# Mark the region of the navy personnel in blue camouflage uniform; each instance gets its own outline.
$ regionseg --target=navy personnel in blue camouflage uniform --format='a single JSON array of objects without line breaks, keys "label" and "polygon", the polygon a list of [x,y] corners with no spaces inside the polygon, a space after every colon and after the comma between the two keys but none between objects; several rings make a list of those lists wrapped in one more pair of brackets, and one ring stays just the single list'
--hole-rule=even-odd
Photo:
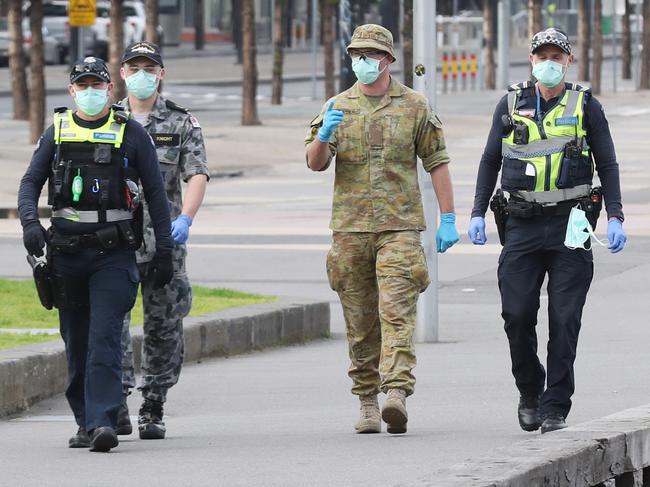
[{"label": "navy personnel in blue camouflage uniform", "polygon": [[[138,219],[139,182],[143,189],[156,239],[148,276],[151,288],[162,288],[173,277],[170,214],[153,141],[143,127],[109,102],[113,87],[106,64],[100,59],[89,57],[74,65],[70,77],[69,90],[78,110],[56,109],[53,124],[41,136],[30,164],[20,184],[18,203],[25,247],[30,255],[42,256],[46,241],[48,259],[52,272],[54,301],[59,310],[60,330],[65,343],[69,374],[66,395],[80,429],[69,441],[70,448],[86,447],[94,451],[107,451],[118,445],[116,429],[122,393],[121,340],[123,317],[134,304],[139,279],[135,253],[140,244],[141,223]],[[46,232],[38,218],[38,199],[43,186],[49,180],[48,195],[52,209],[51,228]]]},{"label": "navy personnel in blue camouflage uniform", "polygon": [[[156,244],[151,218],[145,205],[144,220],[144,243],[137,253],[137,260],[141,275],[144,312],[144,338],[142,354],[142,383],[140,387],[144,399],[138,417],[139,435],[141,439],[163,439],[167,430],[163,421],[163,404],[166,400],[168,390],[178,381],[183,361],[183,319],[191,310],[192,294],[185,267],[186,245],[191,224],[202,202],[209,174],[202,132],[198,121],[187,110],[164,98],[157,91],[164,74],[163,61],[158,46],[148,42],[139,42],[128,46],[123,55],[121,74],[126,83],[129,97],[121,102],[144,127],[154,140],[171,212],[172,222],[174,277],[168,285],[161,289],[153,288],[147,279]],[[130,316],[126,315],[123,333],[123,375],[124,395],[118,423],[118,434],[130,434],[132,430],[126,400],[130,388],[135,386],[131,341],[129,332]],[[187,183],[184,199],[182,196],[181,180]]]}]

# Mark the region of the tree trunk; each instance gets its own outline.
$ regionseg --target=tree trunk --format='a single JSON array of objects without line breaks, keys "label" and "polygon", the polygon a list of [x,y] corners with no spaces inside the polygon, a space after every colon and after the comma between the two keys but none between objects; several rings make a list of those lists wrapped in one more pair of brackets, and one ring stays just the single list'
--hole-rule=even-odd
[{"label": "tree trunk", "polygon": [[602,18],[602,0],[594,0],[593,39],[593,53],[592,74],[591,87],[592,93],[597,95],[601,93],[601,77],[603,54]]},{"label": "tree trunk", "polygon": [[271,104],[278,105],[282,104],[283,64],[284,36],[283,25],[285,13],[285,0],[275,0],[274,23],[274,30],[275,34],[273,63],[272,74],[272,93]]},{"label": "tree trunk", "polygon": [[625,12],[621,20],[622,22],[622,79],[631,79],[631,31],[630,16],[631,12],[630,5],[630,0],[625,0]]},{"label": "tree trunk", "polygon": [[243,60],[242,43],[243,45],[242,36],[242,0],[231,0],[231,32],[232,40],[235,46],[237,57],[237,64],[242,64]]},{"label": "tree trunk", "polygon": [[203,50],[205,43],[204,15],[204,0],[194,0],[194,17],[195,39],[195,50]]},{"label": "tree trunk", "polygon": [[256,50],[255,17],[254,0],[242,0],[242,22],[243,44],[243,72],[242,125],[259,125],[256,96],[257,92],[257,79]]},{"label": "tree trunk", "polygon": [[644,0],[643,5],[643,30],[642,57],[640,79],[640,89],[646,90],[650,89],[650,13],[650,0]]},{"label": "tree trunk", "polygon": [[110,16],[109,39],[109,69],[112,81],[114,85],[113,92],[113,102],[117,102],[123,99],[126,95],[126,90],[125,85],[120,76],[121,59],[124,49],[124,36],[123,23],[124,19],[123,10],[123,0],[113,0],[111,3]]},{"label": "tree trunk", "polygon": [[483,48],[484,68],[484,81],[486,89],[494,90],[496,87],[496,81],[494,53],[494,45],[493,40],[494,38],[493,25],[494,27],[492,3],[490,0],[483,0],[483,15],[484,19],[483,24],[483,30],[484,44]]},{"label": "tree trunk", "polygon": [[542,30],[542,10],[543,0],[528,0],[528,36],[530,40],[534,35]]},{"label": "tree trunk", "polygon": [[589,45],[590,41],[589,36],[589,2],[586,0],[578,0],[578,43],[579,47],[578,62],[578,78],[582,81],[589,81]]},{"label": "tree trunk", "polygon": [[44,130],[45,116],[45,103],[44,50],[42,30],[43,26],[43,13],[42,0],[31,0],[30,28],[32,37],[31,42],[30,60],[31,76],[30,103],[30,137],[31,143],[36,143]]},{"label": "tree trunk", "polygon": [[158,39],[158,33],[157,29],[158,23],[158,9],[157,0],[144,0],[145,11],[146,19],[146,26],[145,39],[146,41],[158,44],[160,43],[160,39]]},{"label": "tree trunk", "polygon": [[28,96],[25,61],[25,56],[23,46],[22,17],[21,0],[10,0],[9,4],[8,19],[8,27],[10,36],[9,53],[9,63],[11,74],[11,81],[14,112],[13,118],[17,120],[29,120]]},{"label": "tree trunk", "polygon": [[321,0],[321,17],[323,33],[324,65],[325,87],[325,98],[329,99],[335,95],[335,61],[334,63],[335,49],[334,43],[335,35],[333,22],[334,14],[334,9],[336,5],[336,0]]},{"label": "tree trunk", "polygon": [[404,6],[402,34],[404,77],[405,85],[412,88],[413,86],[413,0],[404,0]]}]

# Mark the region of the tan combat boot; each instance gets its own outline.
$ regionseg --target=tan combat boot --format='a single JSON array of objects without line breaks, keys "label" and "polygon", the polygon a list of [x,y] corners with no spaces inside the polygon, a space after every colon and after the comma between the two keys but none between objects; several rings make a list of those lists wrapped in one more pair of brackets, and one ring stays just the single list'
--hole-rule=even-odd
[{"label": "tan combat boot", "polygon": [[360,418],[355,427],[357,433],[365,434],[366,433],[381,433],[381,419],[378,402],[377,395],[376,395],[359,396],[360,402]]},{"label": "tan combat boot", "polygon": [[395,434],[405,433],[407,430],[407,426],[408,416],[405,405],[406,399],[406,393],[400,389],[390,389],[387,394],[387,398],[383,405],[382,414],[383,421],[387,423],[387,429],[388,433]]}]

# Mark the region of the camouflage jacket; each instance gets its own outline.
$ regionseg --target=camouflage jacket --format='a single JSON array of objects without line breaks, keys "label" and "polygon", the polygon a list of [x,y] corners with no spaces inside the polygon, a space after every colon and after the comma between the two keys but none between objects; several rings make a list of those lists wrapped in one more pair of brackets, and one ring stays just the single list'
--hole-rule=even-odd
[{"label": "camouflage jacket", "polygon": [[[181,177],[186,183],[193,175],[204,174],[209,178],[209,173],[204,143],[200,126],[195,117],[190,114],[188,110],[158,95],[152,110],[144,124],[144,128],[148,131],[154,141],[170,207],[170,211],[172,222],[182,211],[182,200]],[[137,253],[137,259],[138,263],[151,261],[155,252],[155,238],[147,206],[145,201],[144,206],[144,241]],[[175,244],[174,254],[176,258],[184,257],[186,253],[185,245]],[[120,103],[129,110],[128,98]]]},{"label": "camouflage jacket", "polygon": [[[330,157],[326,169],[336,154],[333,204],[330,228],[335,231],[356,232],[376,232],[400,230],[425,230],[425,224],[417,173],[417,156],[421,159],[425,170],[430,173],[437,165],[449,163],[441,122],[432,112],[426,98],[393,79],[388,91],[375,107],[361,92],[358,84],[334,97],[334,109],[344,111],[343,122],[338,126],[330,141]],[[327,101],[320,114],[312,121],[310,131],[305,140],[306,145],[314,140],[322,123],[324,113],[331,100]]]}]

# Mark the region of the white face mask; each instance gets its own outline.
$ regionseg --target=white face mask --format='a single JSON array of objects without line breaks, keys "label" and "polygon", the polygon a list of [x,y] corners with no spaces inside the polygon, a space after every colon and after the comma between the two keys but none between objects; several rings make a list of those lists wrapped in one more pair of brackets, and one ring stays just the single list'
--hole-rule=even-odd
[{"label": "white face mask", "polygon": [[591,244],[590,237],[603,247],[608,246],[596,237],[590,224],[586,217],[586,213],[577,206],[572,208],[568,219],[564,245],[571,250],[579,249],[590,250],[591,248]]}]

